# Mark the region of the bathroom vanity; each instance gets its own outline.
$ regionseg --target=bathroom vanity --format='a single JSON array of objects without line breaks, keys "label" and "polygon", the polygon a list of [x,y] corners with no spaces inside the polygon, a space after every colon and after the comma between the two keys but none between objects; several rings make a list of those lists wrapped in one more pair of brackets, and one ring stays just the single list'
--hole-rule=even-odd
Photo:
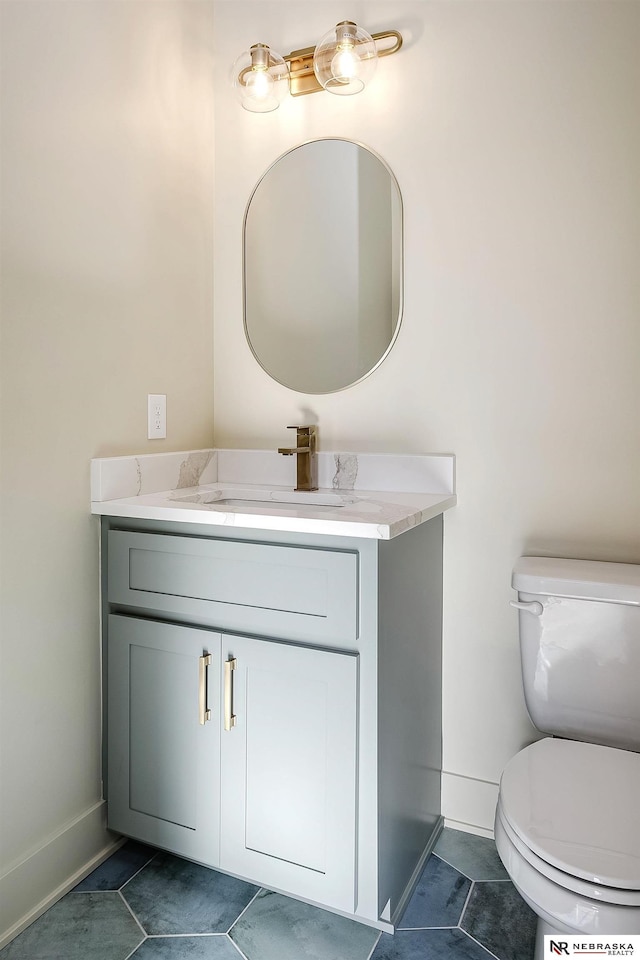
[{"label": "bathroom vanity", "polygon": [[[321,455],[319,492],[302,498],[279,481],[291,467],[266,452],[210,451],[186,454],[93,461],[92,512],[102,515],[103,631],[106,690],[106,794],[110,829],[256,883],[391,931],[441,828],[441,655],[443,511],[453,504],[453,458]],[[357,485],[383,467],[392,476],[391,459],[402,461],[395,480],[410,489],[374,493]]]}]

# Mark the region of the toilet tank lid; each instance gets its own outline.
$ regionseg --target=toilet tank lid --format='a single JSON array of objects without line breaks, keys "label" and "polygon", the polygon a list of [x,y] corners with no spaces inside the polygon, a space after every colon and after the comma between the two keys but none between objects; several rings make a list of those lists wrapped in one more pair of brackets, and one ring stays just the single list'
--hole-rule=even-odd
[{"label": "toilet tank lid", "polygon": [[513,570],[512,585],[519,592],[539,595],[606,601],[640,606],[640,565],[634,564],[540,557],[522,557],[517,560]]}]

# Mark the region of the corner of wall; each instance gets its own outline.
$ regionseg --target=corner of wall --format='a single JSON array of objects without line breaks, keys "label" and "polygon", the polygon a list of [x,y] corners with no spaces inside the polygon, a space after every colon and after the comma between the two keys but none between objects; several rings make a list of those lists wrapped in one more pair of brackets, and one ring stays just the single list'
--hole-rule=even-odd
[{"label": "corner of wall", "polygon": [[122,844],[121,838],[106,829],[106,802],[99,801],[5,873],[0,879],[0,950],[70,890]]}]

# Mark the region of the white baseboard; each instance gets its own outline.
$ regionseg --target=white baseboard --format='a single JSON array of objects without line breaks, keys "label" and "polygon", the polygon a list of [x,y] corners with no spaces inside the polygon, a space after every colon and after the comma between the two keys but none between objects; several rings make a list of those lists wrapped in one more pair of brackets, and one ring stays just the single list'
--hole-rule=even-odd
[{"label": "white baseboard", "polygon": [[442,808],[446,826],[485,836],[493,837],[494,818],[498,795],[498,784],[487,781],[474,779],[443,771],[442,782]]},{"label": "white baseboard", "polygon": [[123,843],[122,838],[106,829],[106,803],[99,801],[23,860],[11,868],[0,879],[0,949],[13,939],[93,870]]},{"label": "white baseboard", "polygon": [[494,839],[494,831],[480,827],[445,818],[444,823],[445,827],[478,836],[490,839]]}]

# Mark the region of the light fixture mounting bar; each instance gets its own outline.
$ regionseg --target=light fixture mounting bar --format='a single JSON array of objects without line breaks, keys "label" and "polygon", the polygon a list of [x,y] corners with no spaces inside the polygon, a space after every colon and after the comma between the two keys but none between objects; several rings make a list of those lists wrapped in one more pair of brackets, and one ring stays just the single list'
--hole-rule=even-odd
[{"label": "light fixture mounting bar", "polygon": [[[314,45],[291,52],[283,57],[284,61],[289,64],[290,82],[290,94],[295,97],[321,91],[322,87],[317,81],[313,67]],[[378,57],[388,56],[396,52],[401,48],[403,40],[401,34],[393,29],[376,33],[371,35],[376,44]],[[394,42],[385,44],[389,40]]]}]

